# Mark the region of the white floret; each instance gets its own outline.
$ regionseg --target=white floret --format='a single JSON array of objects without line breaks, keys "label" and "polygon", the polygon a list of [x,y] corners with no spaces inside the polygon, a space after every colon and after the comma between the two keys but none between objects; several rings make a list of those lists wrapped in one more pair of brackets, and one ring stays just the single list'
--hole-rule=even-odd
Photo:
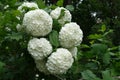
[{"label": "white floret", "polygon": [[41,9],[35,9],[37,10],[33,10],[28,12],[24,15],[23,22],[23,26],[25,26],[26,32],[32,35],[33,36],[45,36],[52,31],[52,24],[53,22],[51,17],[48,13]]},{"label": "white floret", "polygon": [[[63,25],[64,24],[67,22],[71,22],[72,17],[70,12],[68,12],[70,11],[62,7],[58,7],[54,10],[52,10],[50,14],[53,19],[58,19],[58,22]],[[57,18],[59,18],[61,14],[61,10],[66,10],[63,12],[65,12],[64,16],[59,19]]]},{"label": "white floret", "polygon": [[71,53],[74,58],[77,59],[77,51],[78,53],[77,47],[73,47],[68,49]]},{"label": "white floret", "polygon": [[69,23],[68,23],[64,25],[61,29],[59,33],[59,40],[62,47],[69,48],[74,47],[80,45],[81,41],[82,43],[83,34],[82,29],[81,31],[80,26],[73,22]]},{"label": "white floret", "polygon": [[50,73],[47,69],[46,64],[46,60],[35,60],[36,66],[39,71],[45,73],[46,74],[50,74]]},{"label": "white floret", "polygon": [[46,64],[47,68],[51,74],[62,74],[66,73],[69,68],[71,68],[72,65],[74,60],[73,59],[73,58],[70,52],[66,49],[62,48],[58,48],[57,51],[52,53],[51,56],[48,57],[48,60]]},{"label": "white floret", "polygon": [[36,3],[32,2],[25,2],[19,6],[18,9],[20,12],[25,12],[25,8],[24,10],[25,7],[29,8],[33,8],[38,9],[38,5]]},{"label": "white floret", "polygon": [[29,52],[35,60],[41,60],[45,58],[49,55],[50,55],[52,51],[52,47],[49,41],[44,38],[39,38],[41,39],[35,38],[34,38],[30,40],[28,44],[28,50]]}]

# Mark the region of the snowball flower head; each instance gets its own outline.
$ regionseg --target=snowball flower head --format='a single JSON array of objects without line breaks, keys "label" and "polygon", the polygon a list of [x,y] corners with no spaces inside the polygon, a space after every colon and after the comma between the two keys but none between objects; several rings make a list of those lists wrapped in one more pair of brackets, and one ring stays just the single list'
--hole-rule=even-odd
[{"label": "snowball flower head", "polygon": [[60,32],[59,33],[59,40],[62,47],[69,48],[76,46],[77,46],[82,42],[83,34],[82,29],[81,31],[80,26],[73,22],[69,23],[68,23],[63,26],[65,27],[62,27]]},{"label": "snowball flower head", "polygon": [[36,66],[39,71],[45,73],[46,74],[50,74],[50,73],[47,69],[46,65],[46,61],[44,60],[35,60]]},{"label": "snowball flower head", "polygon": [[38,5],[36,3],[32,2],[24,2],[23,4],[18,7],[18,10],[21,12],[25,12],[25,8],[24,10],[25,7],[29,8],[33,8],[38,9]]},{"label": "snowball flower head", "polygon": [[44,38],[36,39],[38,38],[34,38],[30,40],[28,44],[28,50],[29,52],[35,60],[41,60],[48,56],[52,51],[52,47],[49,41]]},{"label": "snowball flower head", "polygon": [[26,32],[29,33],[34,36],[44,36],[51,32],[52,30],[52,24],[53,22],[51,17],[48,13],[41,9],[35,9],[37,10],[33,10],[28,12],[24,15],[23,22],[23,26],[25,26]]},{"label": "snowball flower head", "polygon": [[77,51],[78,53],[77,47],[73,47],[68,49],[71,53],[74,58],[77,59]]},{"label": "snowball flower head", "polygon": [[51,74],[62,74],[67,72],[67,70],[71,67],[73,62],[73,58],[70,52],[66,49],[62,48],[58,48],[57,51],[52,53],[50,57],[48,57],[48,60],[46,64],[47,68]]},{"label": "snowball flower head", "polygon": [[[53,19],[58,19],[58,22],[63,25],[64,24],[66,23],[64,22],[71,22],[72,17],[69,11],[69,10],[66,9],[62,7],[58,7],[54,10],[52,10],[50,14]],[[65,14],[64,13],[64,17],[63,15],[59,20],[58,18],[60,17],[61,13],[61,12],[63,9]]]}]

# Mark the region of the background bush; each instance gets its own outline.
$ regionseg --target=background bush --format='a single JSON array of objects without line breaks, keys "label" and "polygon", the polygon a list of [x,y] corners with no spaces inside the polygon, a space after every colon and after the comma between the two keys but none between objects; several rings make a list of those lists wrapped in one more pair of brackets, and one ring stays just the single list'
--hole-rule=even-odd
[{"label": "background bush", "polygon": [[[68,72],[66,75],[56,76],[50,75],[46,75],[42,73],[39,72],[35,65],[34,61],[30,55],[28,53],[27,49],[27,45],[28,41],[30,38],[28,35],[23,33],[17,32],[16,27],[17,23],[22,23],[15,17],[20,14],[18,10],[17,12],[17,7],[24,1],[22,0],[0,0],[0,80],[40,80],[44,78],[46,80],[60,80],[64,79],[69,80],[76,80],[80,79],[89,80],[119,80],[120,72],[120,35],[120,0],[79,0],[58,0],[60,1],[54,0],[45,0],[44,2],[41,0],[37,0],[34,2],[37,2],[40,8],[44,9],[46,10],[50,5],[52,9],[53,8],[59,6],[63,6],[70,10],[72,14],[73,18],[73,21],[78,23],[82,29],[84,34],[84,39],[81,45],[79,46],[78,51],[78,55],[76,60],[72,67]],[[28,0],[30,1],[34,1],[35,0]]]}]

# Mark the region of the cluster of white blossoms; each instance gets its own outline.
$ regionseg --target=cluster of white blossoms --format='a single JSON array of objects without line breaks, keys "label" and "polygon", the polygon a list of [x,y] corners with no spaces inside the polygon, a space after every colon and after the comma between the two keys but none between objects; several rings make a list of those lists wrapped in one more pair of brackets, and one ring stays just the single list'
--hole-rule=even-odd
[{"label": "cluster of white blossoms", "polygon": [[48,56],[52,51],[52,46],[49,41],[44,38],[36,39],[38,38],[34,38],[30,40],[28,44],[28,50],[31,55],[32,55],[35,60],[41,60]]},{"label": "cluster of white blossoms", "polygon": [[50,72],[50,73],[55,74],[61,74],[66,73],[67,70],[71,67],[74,60],[73,61],[72,54],[66,49],[62,48],[58,48],[57,51],[52,53],[50,57],[48,57],[48,60],[46,64],[47,68]]},{"label": "cluster of white blossoms", "polygon": [[[63,25],[67,22],[71,22],[72,17],[69,11],[69,10],[66,9],[62,7],[58,7],[54,10],[52,10],[50,14],[53,19],[58,19],[58,22]],[[60,18],[59,18],[61,14],[61,11],[64,10],[64,14],[65,12],[64,16],[63,16]]]},{"label": "cluster of white blossoms", "polygon": [[38,5],[36,3],[32,2],[25,2],[19,6],[18,9],[20,12],[25,12],[25,8],[24,10],[25,6],[27,8],[33,8],[38,9]]},{"label": "cluster of white blossoms", "polygon": [[82,42],[83,34],[82,29],[81,31],[80,26],[73,22],[69,23],[68,23],[63,26],[59,33],[59,37],[60,43],[62,47],[69,48],[77,46]]},{"label": "cluster of white blossoms", "polygon": [[[30,8],[34,7],[36,8],[35,10],[31,10],[25,13],[24,15],[22,24],[18,24],[16,28],[17,28],[18,31],[20,31],[22,30],[29,34],[35,38],[30,39],[28,43],[28,48],[27,48],[29,53],[33,58],[35,60],[36,66],[40,72],[42,72],[46,74],[65,74],[71,67],[74,61],[74,57],[76,60],[77,54],[77,46],[82,42],[83,34],[82,30],[81,30],[79,25],[76,24],[78,23],[72,22],[71,21],[72,17],[69,11],[69,10],[66,9],[62,7],[57,7],[56,9],[52,10],[50,14],[49,14],[45,11],[43,9],[39,9],[36,3],[28,2],[24,3],[17,9],[20,10],[24,10],[22,9],[24,6]],[[52,30],[54,30],[53,24],[53,19],[59,20],[58,21],[58,23],[61,24],[61,27],[58,38],[60,45],[56,48],[54,50],[54,48],[49,36],[50,36]],[[61,16],[62,11],[64,11],[64,15]]]},{"label": "cluster of white blossoms", "polygon": [[53,22],[51,17],[48,13],[41,9],[35,9],[37,10],[32,10],[28,12],[24,15],[23,21],[23,25],[25,28],[26,32],[34,36],[44,36],[51,32],[52,30],[52,24]]}]

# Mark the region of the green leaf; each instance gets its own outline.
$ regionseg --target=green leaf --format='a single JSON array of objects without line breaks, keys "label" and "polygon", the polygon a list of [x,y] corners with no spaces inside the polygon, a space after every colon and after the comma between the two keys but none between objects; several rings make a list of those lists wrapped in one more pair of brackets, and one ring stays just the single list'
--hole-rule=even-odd
[{"label": "green leaf", "polygon": [[103,24],[101,27],[102,28],[98,31],[105,32],[106,28],[106,25]]},{"label": "green leaf", "polygon": [[38,4],[39,8],[44,9],[46,6],[43,0],[36,0],[37,4]]},{"label": "green leaf", "polygon": [[111,63],[110,62],[111,57],[109,52],[108,52],[104,54],[103,57],[103,63],[107,64]]},{"label": "green leaf", "polygon": [[74,11],[74,6],[72,5],[67,5],[66,8],[67,9],[70,11]]},{"label": "green leaf", "polygon": [[56,4],[58,6],[63,6],[63,4],[64,0],[58,0]]},{"label": "green leaf", "polygon": [[23,38],[22,34],[20,33],[16,33],[12,32],[12,34],[10,34],[7,36],[5,38],[13,40],[17,40],[17,41]]},{"label": "green leaf", "polygon": [[65,15],[65,13],[64,11],[66,10],[62,9],[59,17],[57,18],[60,19]]},{"label": "green leaf", "polygon": [[59,35],[57,31],[53,30],[50,34],[49,36],[50,42],[53,46],[58,47],[59,45],[59,38],[58,37]]},{"label": "green leaf", "polygon": [[103,56],[103,54],[105,54],[106,53],[108,48],[107,45],[98,43],[91,45],[92,48],[92,52],[99,55],[99,54]]},{"label": "green leaf", "polygon": [[103,80],[115,80],[111,75],[109,70],[104,71],[102,72]]},{"label": "green leaf", "polygon": [[5,67],[5,63],[4,63],[0,61],[0,74],[3,70],[4,65]]},{"label": "green leaf", "polygon": [[97,70],[98,68],[98,63],[92,62],[88,62],[90,63],[86,63],[85,67],[86,67],[93,70]]},{"label": "green leaf", "polygon": [[55,30],[59,32],[62,26],[61,27],[61,23],[60,25],[57,19],[53,19],[53,30]]},{"label": "green leaf", "polygon": [[87,37],[90,39],[98,39],[102,38],[102,35],[100,34],[92,34]]},{"label": "green leaf", "polygon": [[109,51],[113,51],[118,49],[118,47],[116,46],[112,46],[114,47],[108,48]]},{"label": "green leaf", "polygon": [[80,48],[91,48],[86,44],[82,44],[81,43]]},{"label": "green leaf", "polygon": [[113,33],[113,30],[110,29],[109,31],[104,33],[103,36],[107,36],[108,34]]},{"label": "green leaf", "polygon": [[90,71],[91,70],[87,70],[83,72],[82,71],[82,75],[83,79],[88,80],[102,80],[100,78],[96,77],[97,76]]}]

